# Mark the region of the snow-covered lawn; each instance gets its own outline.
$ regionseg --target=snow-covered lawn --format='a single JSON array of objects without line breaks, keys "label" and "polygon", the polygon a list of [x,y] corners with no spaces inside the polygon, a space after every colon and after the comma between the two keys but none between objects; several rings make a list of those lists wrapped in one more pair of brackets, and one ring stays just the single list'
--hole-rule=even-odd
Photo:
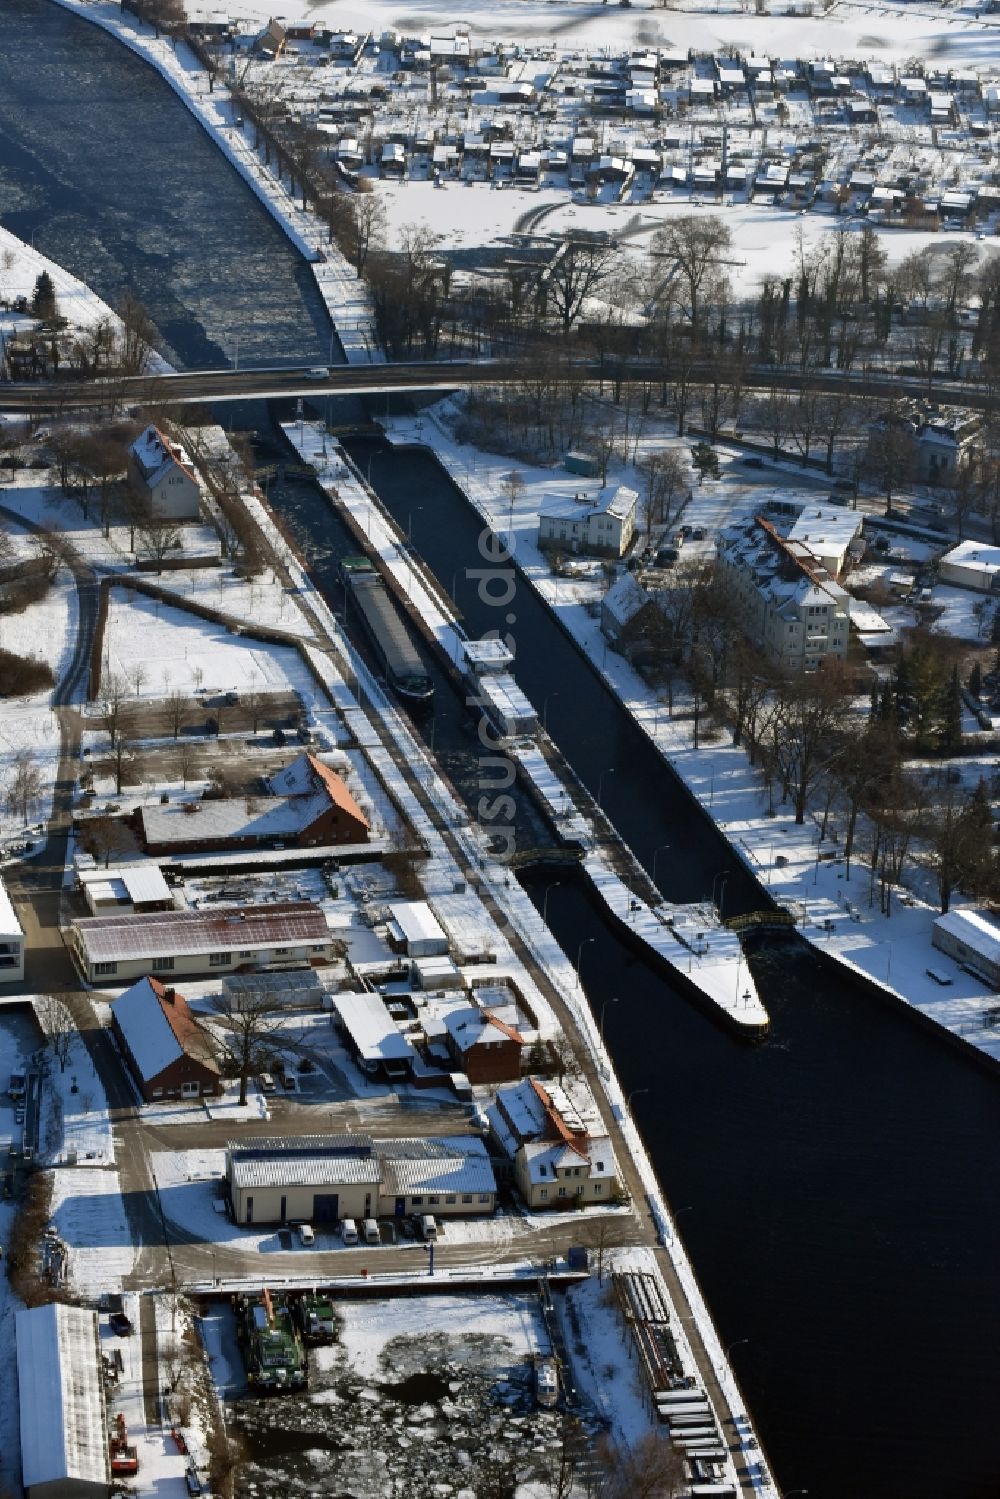
[{"label": "snow-covered lawn", "polygon": [[295,650],[236,638],[222,625],[217,625],[141,595],[114,589],[112,594],[105,636],[105,658],[112,672],[134,688],[139,672],[138,698],[162,697],[168,690],[191,694],[201,689],[209,693],[299,690],[309,699],[315,691]]},{"label": "snow-covered lawn", "polygon": [[[59,755],[59,722],[51,707],[50,689],[22,696],[0,698],[0,845],[23,834],[23,820],[8,807],[3,793],[9,786],[17,754],[28,751],[41,777],[41,796],[28,812],[31,824],[48,818]],[[19,612],[0,612],[0,647],[20,657],[32,657],[49,665],[57,682],[72,659],[78,615],[76,591],[69,571],[62,568],[44,597]],[[19,551],[26,556],[37,553],[37,544],[5,520],[0,520],[0,531],[15,535]]]},{"label": "snow-covered lawn", "polygon": [[42,1140],[49,1162],[56,1166],[74,1158],[79,1162],[99,1166],[112,1165],[115,1159],[111,1123],[103,1088],[83,1040],[78,1035],[73,1038],[72,1049],[64,1072],[57,1061],[51,1061],[43,1095],[43,1115]]}]

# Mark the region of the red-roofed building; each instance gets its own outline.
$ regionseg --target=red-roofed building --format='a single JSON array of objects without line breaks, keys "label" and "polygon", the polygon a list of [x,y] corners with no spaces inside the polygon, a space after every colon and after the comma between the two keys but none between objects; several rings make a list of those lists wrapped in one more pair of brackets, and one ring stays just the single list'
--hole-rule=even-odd
[{"label": "red-roofed building", "polygon": [[448,1010],[444,1018],[449,1049],[458,1065],[472,1084],[509,1082],[520,1077],[524,1037],[516,1028],[489,1010],[472,1004]]},{"label": "red-roofed building", "polygon": [[143,977],[112,1002],[112,1029],[119,1043],[124,1058],[145,1101],[213,1096],[222,1093],[220,1069],[209,1037],[196,1020],[186,1000],[179,992],[151,977]]},{"label": "red-roofed building", "polygon": [[366,843],[370,834],[370,823],[340,775],[313,755],[303,752],[289,765],[266,781],[267,795],[244,797],[210,798],[145,806],[139,810],[144,845],[149,853],[164,855],[174,852],[194,852],[275,846],[324,847]]},{"label": "red-roofed building", "polygon": [[616,1159],[596,1106],[588,1095],[589,1112],[586,1118],[560,1087],[552,1092],[531,1076],[508,1088],[500,1089],[487,1112],[492,1134],[513,1165],[515,1184],[530,1208],[563,1208],[575,1202],[605,1204],[616,1201],[621,1192]]}]

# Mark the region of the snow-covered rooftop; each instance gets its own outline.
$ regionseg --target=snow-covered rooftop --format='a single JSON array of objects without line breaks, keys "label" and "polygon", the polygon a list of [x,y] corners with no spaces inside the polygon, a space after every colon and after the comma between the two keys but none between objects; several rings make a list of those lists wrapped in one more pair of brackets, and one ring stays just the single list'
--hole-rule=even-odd
[{"label": "snow-covered rooftop", "polygon": [[126,959],[136,960],[234,949],[248,950],[275,945],[328,944],[332,938],[322,909],[312,902],[276,902],[267,906],[240,906],[212,912],[173,911],[143,915],[108,915],[77,920],[72,927],[90,963]]},{"label": "snow-covered rooftop", "polygon": [[96,1312],[57,1303],[16,1312],[15,1327],[20,1413],[22,1479],[25,1491],[75,1492],[74,1484],[93,1484],[93,1492],[108,1492],[110,1478]]},{"label": "snow-covered rooftop", "polygon": [[992,964],[1000,964],[1000,929],[977,910],[970,908],[957,908],[941,915],[934,922],[935,932],[942,931],[958,939]]},{"label": "snow-covered rooftop", "polygon": [[185,1054],[193,1056],[204,1065],[218,1070],[207,1039],[192,1015],[183,996],[154,979],[144,976],[113,1001],[112,1010],[130,1053],[143,1078],[148,1082]]},{"label": "snow-covered rooftop", "polygon": [[380,995],[373,993],[344,993],[334,996],[333,1003],[341,1022],[351,1038],[362,1060],[368,1062],[411,1061],[414,1054],[412,1045],[396,1026]]},{"label": "snow-covered rooftop", "polygon": [[426,955],[446,954],[448,950],[448,938],[427,902],[423,901],[392,902],[389,907],[392,918],[399,928],[408,948],[418,946],[425,949]]}]

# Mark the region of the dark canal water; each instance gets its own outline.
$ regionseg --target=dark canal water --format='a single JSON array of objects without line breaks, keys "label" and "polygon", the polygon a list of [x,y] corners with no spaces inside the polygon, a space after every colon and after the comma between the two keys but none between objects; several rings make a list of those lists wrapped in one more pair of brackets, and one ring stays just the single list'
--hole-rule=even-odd
[{"label": "dark canal water", "polygon": [[[995,1499],[1000,1492],[998,1389],[1000,1197],[995,1185],[1000,1112],[999,1083],[797,945],[760,949],[752,967],[774,1019],[770,1040],[753,1050],[721,1030],[620,944],[579,886],[562,874],[549,902],[548,919],[568,952],[587,934],[584,979],[596,1011],[607,1001],[606,1033],[661,1177],[754,1413],[784,1489],[806,1488],[814,1499]],[[324,357],[328,328],[307,269],[166,88],[112,42],[41,0],[4,0],[0,10],[0,217],[111,298],[131,285],[151,309],[175,358],[189,366],[222,363],[238,331],[241,362]],[[649,867],[659,846],[659,883],[670,896],[698,898],[728,869],[727,910],[752,901],[753,886],[525,585],[516,600],[517,674],[539,708],[549,690],[548,725],[591,788],[608,766],[604,805]],[[435,465],[422,456],[375,451],[371,478],[447,587],[456,573],[459,603],[474,635],[498,623],[461,575],[475,560],[479,524]],[[272,492],[336,606],[335,558],[350,545],[320,495],[306,482],[286,477]],[[457,698],[440,678],[433,733],[451,776],[468,797],[476,792],[473,748]],[[532,810],[521,810],[517,837],[534,845],[545,837]],[[540,904],[542,878],[528,884]],[[263,428],[259,411],[243,419]]]}]

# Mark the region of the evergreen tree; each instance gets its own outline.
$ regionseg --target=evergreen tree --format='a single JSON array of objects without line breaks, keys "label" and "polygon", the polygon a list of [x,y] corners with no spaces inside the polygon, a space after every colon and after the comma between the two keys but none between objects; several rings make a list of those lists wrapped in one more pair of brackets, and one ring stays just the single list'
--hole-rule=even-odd
[{"label": "evergreen tree", "polygon": [[48,272],[43,270],[36,279],[31,302],[31,308],[33,315],[43,321],[50,322],[58,315],[58,308],[54,284]]},{"label": "evergreen tree", "polygon": [[968,680],[968,687],[971,694],[978,699],[981,695],[982,689],[982,671],[978,659],[974,664],[970,672]]},{"label": "evergreen tree", "polygon": [[953,669],[950,681],[947,687],[942,717],[941,738],[942,747],[949,752],[954,752],[960,749],[962,741],[962,705],[961,688],[957,664]]}]

